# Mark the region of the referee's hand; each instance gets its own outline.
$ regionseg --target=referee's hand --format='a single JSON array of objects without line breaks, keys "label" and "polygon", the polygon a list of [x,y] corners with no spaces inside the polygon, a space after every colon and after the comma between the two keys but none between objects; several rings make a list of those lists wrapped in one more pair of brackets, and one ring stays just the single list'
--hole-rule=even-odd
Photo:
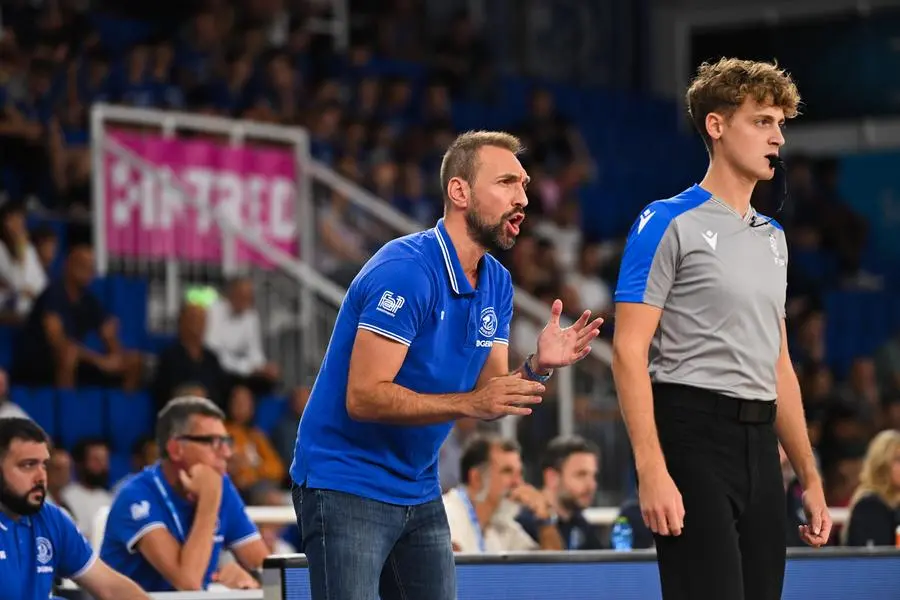
[{"label": "referee's hand", "polygon": [[653,533],[665,536],[672,535],[677,536],[681,534],[683,527],[685,512],[682,497],[666,468],[662,467],[639,477],[639,500],[644,523]]},{"label": "referee's hand", "polygon": [[537,404],[542,401],[541,395],[545,390],[545,386],[538,382],[523,378],[520,373],[516,373],[496,377],[491,379],[482,387],[467,395],[469,412],[468,416],[480,419],[489,420],[511,415],[529,416],[533,410],[525,405]]}]

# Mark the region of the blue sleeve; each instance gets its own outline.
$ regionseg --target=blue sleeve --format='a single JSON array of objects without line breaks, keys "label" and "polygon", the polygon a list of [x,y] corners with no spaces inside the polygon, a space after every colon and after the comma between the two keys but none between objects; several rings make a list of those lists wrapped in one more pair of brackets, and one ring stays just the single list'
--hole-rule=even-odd
[{"label": "blue sleeve", "polygon": [[614,302],[635,303],[644,303],[663,308],[674,280],[678,259],[678,247],[674,224],[669,210],[664,204],[657,202],[650,205],[641,213],[629,232],[621,264]]},{"label": "blue sleeve", "polygon": [[421,326],[429,315],[434,294],[432,281],[424,267],[412,259],[399,259],[387,261],[373,267],[356,282],[357,288],[355,292],[360,314],[358,327],[368,330],[408,346],[413,342]]},{"label": "blue sleeve", "polygon": [[224,525],[223,537],[225,547],[231,548],[261,537],[256,525],[247,516],[244,504],[230,478],[226,477],[223,483],[222,518]]},{"label": "blue sleeve", "polygon": [[503,299],[499,316],[499,322],[497,331],[494,337],[494,342],[509,345],[510,331],[514,308],[513,302],[514,292],[511,277],[508,271],[505,271],[505,282],[503,295]]},{"label": "blue sleeve", "polygon": [[58,554],[57,573],[60,577],[76,579],[86,573],[91,567],[95,560],[95,554],[89,542],[76,526],[69,516],[54,505],[48,513],[56,523],[56,529],[59,539],[52,541]]},{"label": "blue sleeve", "polygon": [[[164,508],[157,503],[148,489],[143,486],[130,485],[125,487],[121,490],[111,506],[106,525],[104,535],[105,541],[109,541],[126,548],[129,553],[134,553],[136,545],[146,534],[155,529],[162,528],[169,529],[165,517]],[[178,540],[178,533],[173,534]],[[178,542],[183,543],[184,539]]]}]

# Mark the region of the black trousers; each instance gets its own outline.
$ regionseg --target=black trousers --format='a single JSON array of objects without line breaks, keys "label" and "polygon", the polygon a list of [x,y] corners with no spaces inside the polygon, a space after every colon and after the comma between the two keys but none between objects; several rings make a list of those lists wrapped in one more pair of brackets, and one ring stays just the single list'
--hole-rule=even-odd
[{"label": "black trousers", "polygon": [[693,387],[654,384],[654,410],[660,441],[669,472],[682,495],[685,511],[684,526],[680,537],[655,535],[663,600],[780,600],[784,578],[786,555],[786,521],[785,498],[774,426],[775,405],[738,400]]}]

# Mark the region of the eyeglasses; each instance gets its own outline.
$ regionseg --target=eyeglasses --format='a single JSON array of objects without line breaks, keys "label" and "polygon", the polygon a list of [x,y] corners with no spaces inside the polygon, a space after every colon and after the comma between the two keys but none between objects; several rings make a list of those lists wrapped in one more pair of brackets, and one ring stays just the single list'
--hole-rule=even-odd
[{"label": "eyeglasses", "polygon": [[176,439],[184,441],[189,441],[210,446],[213,450],[218,451],[224,446],[230,449],[232,449],[234,445],[234,438],[228,435],[183,435],[176,438]]}]

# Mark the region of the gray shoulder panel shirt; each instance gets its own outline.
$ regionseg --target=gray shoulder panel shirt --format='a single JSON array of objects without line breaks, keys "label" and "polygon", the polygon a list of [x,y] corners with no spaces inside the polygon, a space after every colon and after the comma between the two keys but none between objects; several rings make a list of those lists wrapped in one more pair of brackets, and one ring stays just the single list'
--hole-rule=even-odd
[{"label": "gray shoulder panel shirt", "polygon": [[765,223],[768,219],[750,209],[744,218],[697,184],[673,198],[654,202],[646,207],[630,230],[623,257],[615,297],[616,303],[645,303],[662,309],[661,321],[650,347],[650,375],[653,382],[689,385],[744,399],[774,400],[776,396],[776,366],[781,344],[780,324],[785,314],[787,275],[787,247],[783,229],[775,222],[751,228],[752,221]]}]

